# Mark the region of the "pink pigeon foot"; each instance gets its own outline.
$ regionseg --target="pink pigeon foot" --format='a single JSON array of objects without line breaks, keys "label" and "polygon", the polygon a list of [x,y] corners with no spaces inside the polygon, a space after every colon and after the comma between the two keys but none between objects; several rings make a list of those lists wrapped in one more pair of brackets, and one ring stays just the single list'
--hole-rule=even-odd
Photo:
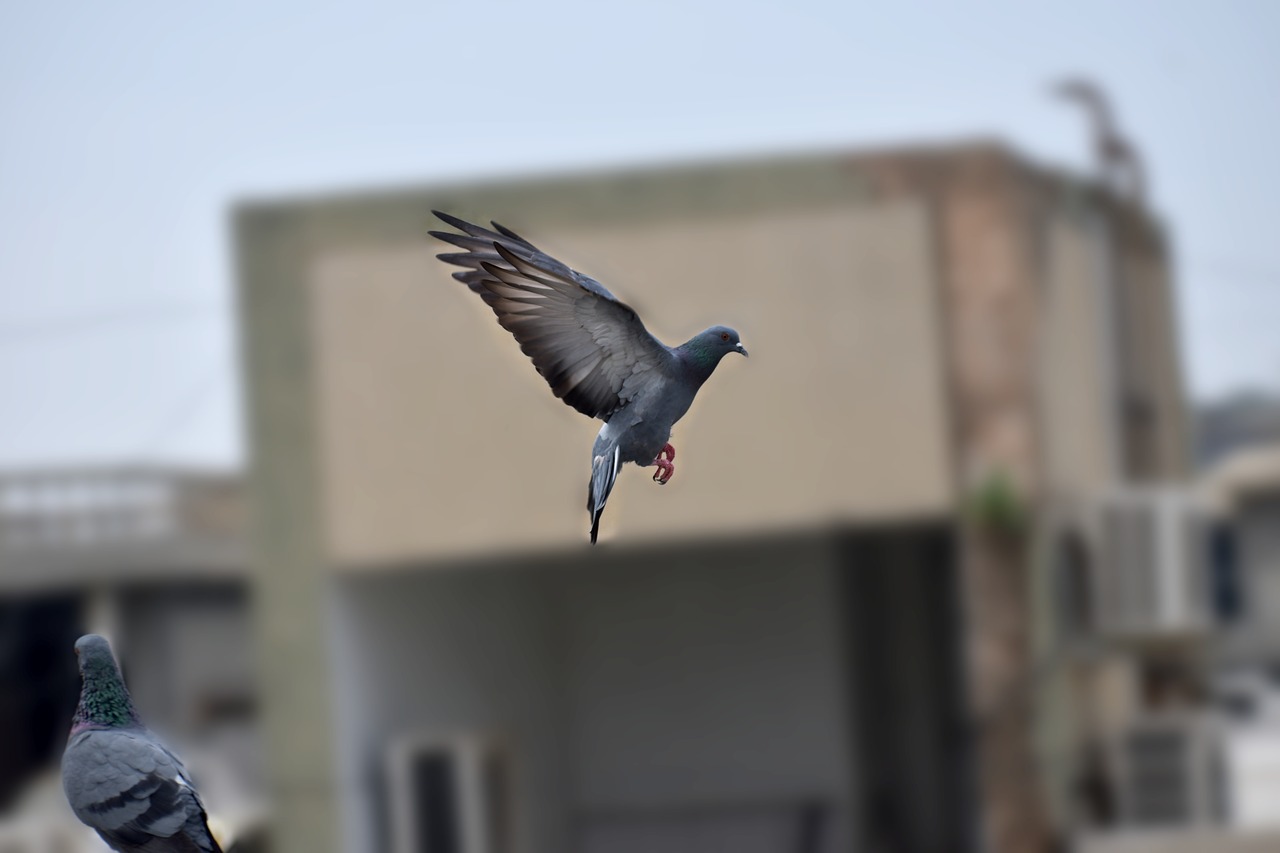
[{"label": "pink pigeon foot", "polygon": [[660,485],[664,485],[673,477],[675,468],[674,464],[675,451],[671,444],[667,443],[653,462],[658,468],[652,479]]}]

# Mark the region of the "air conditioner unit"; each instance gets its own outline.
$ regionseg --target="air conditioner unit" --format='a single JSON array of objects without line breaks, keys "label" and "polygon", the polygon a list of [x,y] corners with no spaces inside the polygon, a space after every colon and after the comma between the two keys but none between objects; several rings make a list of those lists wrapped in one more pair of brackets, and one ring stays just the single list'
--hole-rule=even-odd
[{"label": "air conditioner unit", "polygon": [[1224,812],[1221,767],[1221,737],[1210,719],[1202,715],[1187,714],[1145,718],[1122,729],[1112,740],[1111,759],[1121,823],[1131,829],[1157,829],[1208,825],[1221,821]]},{"label": "air conditioner unit", "polygon": [[504,853],[508,849],[506,812],[507,756],[495,739],[477,734],[421,734],[400,737],[391,742],[386,752],[386,777],[390,814],[392,853]]},{"label": "air conditioner unit", "polygon": [[1108,494],[1097,501],[1092,536],[1097,554],[1092,585],[1097,626],[1101,632],[1113,636],[1146,637],[1204,632],[1210,627],[1207,514],[1195,496],[1187,491],[1171,488],[1124,490]]}]

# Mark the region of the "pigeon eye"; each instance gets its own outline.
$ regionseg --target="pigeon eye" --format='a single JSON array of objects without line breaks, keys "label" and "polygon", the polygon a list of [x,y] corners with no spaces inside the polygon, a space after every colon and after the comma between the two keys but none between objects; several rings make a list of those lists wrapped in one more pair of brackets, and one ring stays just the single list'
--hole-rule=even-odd
[{"label": "pigeon eye", "polygon": [[729,334],[727,333],[721,333],[721,340],[727,342],[730,338]]}]

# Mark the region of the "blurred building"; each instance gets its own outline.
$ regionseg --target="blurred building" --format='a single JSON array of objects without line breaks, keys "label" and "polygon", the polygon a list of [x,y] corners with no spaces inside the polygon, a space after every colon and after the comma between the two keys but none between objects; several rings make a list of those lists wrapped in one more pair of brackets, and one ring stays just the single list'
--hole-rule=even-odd
[{"label": "blurred building", "polygon": [[1216,603],[1223,629],[1219,643],[1223,665],[1230,667],[1241,666],[1280,672],[1280,443],[1270,442],[1239,449],[1227,455],[1200,479],[1201,486],[1218,510],[1217,560],[1224,570],[1218,579]]},{"label": "blurred building", "polygon": [[1214,644],[1214,703],[1224,721],[1222,770],[1228,790],[1226,817],[1231,824],[1247,829],[1280,827],[1280,445],[1273,441],[1237,449],[1227,454],[1200,479],[1200,488],[1215,508],[1212,555],[1215,569],[1214,602],[1220,630]]},{"label": "blurred building", "polygon": [[1197,466],[1207,469],[1221,462],[1233,452],[1261,444],[1272,444],[1280,441],[1280,401],[1275,395],[1259,392],[1241,392],[1216,401],[1198,406],[1195,415],[1195,451]]},{"label": "blurred building", "polygon": [[[0,726],[8,735],[0,740],[0,816],[0,849],[29,853],[83,849],[55,845],[63,830],[83,834],[64,803],[56,772],[81,686],[72,646],[78,636],[92,630],[112,638],[134,698],[152,725],[199,752],[188,756],[196,775],[218,792],[254,787],[259,774],[253,717],[256,711],[249,640],[248,585],[242,488],[239,476],[175,469],[135,467],[37,470],[0,475]],[[240,804],[238,792],[227,806]]]},{"label": "blurred building", "polygon": [[[1110,831],[1095,831],[1083,834],[1085,851],[1260,851],[1280,848],[1280,636],[1277,632],[1280,555],[1280,456],[1272,443],[1228,451],[1189,488],[1133,491],[1113,497],[1094,532],[1108,577],[1097,599],[1104,606],[1094,614],[1093,631],[1080,634],[1072,658],[1089,663],[1090,682],[1081,677],[1078,665],[1066,668],[1076,683],[1056,698],[1074,705],[1078,741],[1101,744],[1091,757],[1101,776],[1112,777]],[[1122,671],[1138,677],[1116,678]]]},{"label": "blurred building", "polygon": [[[1117,773],[1106,770],[1115,733],[1198,678],[1204,624],[1186,630],[1112,614],[1136,642],[1119,653],[1070,638],[1102,635],[1095,620],[1112,556],[1135,539],[1111,537],[1135,494],[1140,535],[1150,490],[1184,476],[1187,440],[1167,248],[1160,223],[1088,181],[1040,167],[997,144],[975,144],[424,188],[242,206],[235,216],[249,386],[258,619],[277,851],[866,851],[1037,850],[1075,825],[1117,823]],[[583,504],[594,425],[559,404],[481,303],[434,258],[431,208],[502,222],[610,287],[670,343],[720,321],[739,329],[752,359],[724,363],[674,437],[682,468],[663,490],[632,469],[619,480],[597,549],[587,548]],[[1175,551],[1131,572],[1147,579],[1185,570]]]}]

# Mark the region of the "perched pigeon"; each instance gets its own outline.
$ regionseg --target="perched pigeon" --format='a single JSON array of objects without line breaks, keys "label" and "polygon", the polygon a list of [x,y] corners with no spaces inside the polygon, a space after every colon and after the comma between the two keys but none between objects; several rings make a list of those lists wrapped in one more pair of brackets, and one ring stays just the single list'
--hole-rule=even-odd
[{"label": "perched pigeon", "polygon": [[482,297],[503,327],[512,333],[557,397],[581,413],[605,421],[594,443],[587,507],[591,520],[590,542],[596,542],[601,515],[623,462],[658,466],[653,479],[663,485],[673,476],[675,451],[669,442],[672,427],[688,410],[696,394],[727,353],[748,354],[734,329],[712,326],[678,347],[667,347],[648,332],[634,310],[611,295],[601,284],[543,253],[525,239],[494,222],[494,232],[438,211],[434,215],[463,233],[432,231],[430,235],[466,251],[437,255],[442,261],[466,268],[452,275]]},{"label": "perched pigeon", "polygon": [[126,853],[222,853],[210,832],[204,808],[181,761],[141,723],[106,639],[88,634],[75,643],[82,679],[82,689],[62,767],[64,789],[73,811],[81,821],[95,830],[112,849]]}]

